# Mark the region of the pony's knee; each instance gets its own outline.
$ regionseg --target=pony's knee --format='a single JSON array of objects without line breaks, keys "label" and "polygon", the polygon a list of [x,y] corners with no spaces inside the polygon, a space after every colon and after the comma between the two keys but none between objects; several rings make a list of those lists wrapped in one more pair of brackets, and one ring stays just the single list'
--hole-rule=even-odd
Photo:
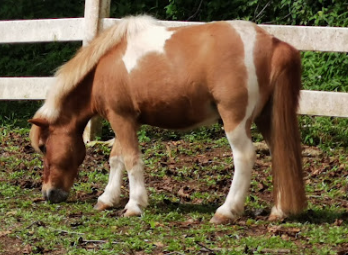
[{"label": "pony's knee", "polygon": [[111,171],[115,169],[123,168],[124,164],[124,161],[122,157],[120,156],[113,156],[109,158],[109,162],[110,168]]},{"label": "pony's knee", "polygon": [[256,159],[256,153],[253,145],[251,141],[238,148],[234,147],[232,147],[233,155],[234,162],[237,167],[244,172],[246,171],[251,173],[251,170],[254,163]]},{"label": "pony's knee", "polygon": [[124,158],[124,163],[127,171],[130,172],[135,172],[142,171],[143,165],[144,165],[142,160],[141,159],[140,155],[124,155],[123,160]]},{"label": "pony's knee", "polygon": [[235,160],[245,162],[245,161],[250,162],[254,162],[256,158],[256,154],[254,146],[250,138],[246,133],[245,129],[240,129],[245,125],[239,125],[236,129],[231,132],[227,133],[227,137],[228,139],[233,152],[233,156]]},{"label": "pony's knee", "polygon": [[256,159],[256,154],[255,149],[252,143],[251,142],[247,144],[246,144],[241,148],[233,148],[233,153],[234,159],[238,161],[249,162],[254,162]]}]

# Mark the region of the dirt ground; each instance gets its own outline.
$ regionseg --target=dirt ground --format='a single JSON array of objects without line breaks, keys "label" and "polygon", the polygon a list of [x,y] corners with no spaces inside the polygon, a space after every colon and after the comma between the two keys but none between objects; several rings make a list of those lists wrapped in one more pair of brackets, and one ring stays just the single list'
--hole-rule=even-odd
[{"label": "dirt ground", "polygon": [[[166,192],[180,198],[180,203],[198,205],[202,203],[202,199],[196,198],[192,199],[191,195],[196,191],[203,192],[219,192],[227,194],[230,184],[230,179],[226,177],[218,181],[213,185],[209,185],[200,181],[201,178],[214,178],[214,176],[207,177],[203,171],[199,176],[188,175],[188,181],[184,184],[176,178],[181,175],[185,178],[185,174],[175,171],[176,167],[211,166],[224,163],[231,155],[230,149],[226,146],[216,147],[207,144],[199,148],[200,152],[192,155],[175,151],[178,146],[191,150],[192,143],[180,141],[163,141],[161,144],[166,155],[161,157],[156,164],[167,168],[165,177],[158,178],[146,169],[146,178],[147,186],[154,188],[157,192]],[[345,161],[339,154],[335,156],[329,156],[317,148],[303,146],[303,154],[304,176],[306,184],[314,187],[322,183],[330,184],[330,189],[335,189],[347,197],[348,191],[348,186],[334,180],[338,178],[348,178],[348,168]],[[256,143],[257,158],[253,173],[253,179],[257,180],[257,185],[253,187],[252,193],[265,203],[272,204],[272,195],[269,189],[269,172],[271,159],[266,145],[262,143]],[[330,223],[334,225],[339,225],[348,221],[348,200],[340,198],[333,199],[322,194],[322,191],[314,188],[308,198],[313,205],[323,208],[329,208],[334,204],[339,204],[341,210],[346,210]],[[6,141],[0,148],[0,153],[3,157],[10,156],[16,156],[24,162],[32,160],[36,155],[27,140],[23,139],[20,135],[13,133],[7,138],[12,140],[11,147],[16,145],[21,149],[17,151],[10,151],[6,149]],[[257,236],[272,233],[286,239],[292,239],[296,242],[302,241],[294,238],[299,231],[295,228],[270,227],[266,225],[255,224],[248,227],[245,235]],[[93,171],[98,168],[102,171],[108,171],[107,157],[99,147],[87,148],[87,155],[82,167],[86,171]],[[8,237],[6,231],[0,228],[0,243],[6,244],[5,249],[2,254],[28,254],[32,253],[30,245],[23,248],[21,240]],[[260,219],[266,220],[270,209],[258,210],[247,208],[245,214],[236,224],[243,226],[247,224],[247,220],[250,216],[256,220]],[[10,181],[14,184],[23,188],[40,190],[42,183],[27,176],[22,178]],[[101,193],[106,184],[96,184],[95,192],[89,193],[76,193],[74,199],[81,200],[96,199]],[[28,173],[42,171],[35,165],[29,167],[24,163],[18,167],[25,169]],[[320,218],[309,210],[304,217],[309,221],[320,221]],[[231,176],[232,166],[227,166],[217,173],[222,176],[225,174]],[[348,254],[348,244],[342,244],[336,254]],[[153,144],[149,143],[142,143],[142,151],[152,148]],[[175,224],[186,228],[188,224],[199,224],[199,222],[184,222]],[[223,202],[214,200],[205,202],[214,204]],[[79,182],[87,182],[87,179],[79,178]],[[145,154],[146,159],[150,159],[153,155]],[[3,169],[5,162],[0,162]],[[219,236],[212,236],[213,240]],[[3,178],[1,181],[8,181]],[[176,152],[174,157],[172,152]]]}]

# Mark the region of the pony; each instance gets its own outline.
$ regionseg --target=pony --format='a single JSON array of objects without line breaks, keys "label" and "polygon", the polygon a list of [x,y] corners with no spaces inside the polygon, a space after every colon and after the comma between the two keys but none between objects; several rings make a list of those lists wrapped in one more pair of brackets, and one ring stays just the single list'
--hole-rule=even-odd
[{"label": "pony", "polygon": [[298,108],[301,85],[301,61],[299,51],[288,44],[274,37],[253,23],[245,21],[223,21],[179,27],[167,27],[148,15],[124,17],[119,22],[96,37],[88,46],[82,47],[72,59],[60,67],[55,75],[57,81],[49,90],[44,104],[29,121],[32,125],[30,135],[32,146],[43,153],[43,179],[42,192],[45,199],[54,203],[65,201],[86,153],[82,135],[87,122],[94,116],[99,115],[108,120],[116,136],[109,158],[110,170],[109,180],[104,192],[98,199],[94,209],[101,210],[117,206],[120,201],[122,171],[127,170],[129,181],[129,200],[124,209],[124,216],[140,216],[149,203],[144,180],[144,166],[139,149],[137,131],[142,124],[177,130],[190,129],[222,120],[224,129],[232,150],[234,166],[234,176],[225,201],[216,211],[210,222],[218,224],[233,222],[243,213],[245,200],[248,192],[255,155],[250,131],[252,123],[256,123],[271,151],[274,194],[274,205],[268,219],[277,219],[301,213],[307,206],[303,180],[300,137],[296,112]]}]

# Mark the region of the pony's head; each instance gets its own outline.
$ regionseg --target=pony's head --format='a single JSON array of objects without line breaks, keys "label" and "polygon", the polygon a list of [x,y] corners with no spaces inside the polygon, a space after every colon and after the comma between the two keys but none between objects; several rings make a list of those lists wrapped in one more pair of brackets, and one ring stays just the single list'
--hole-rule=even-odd
[{"label": "pony's head", "polygon": [[33,124],[30,133],[30,137],[32,145],[34,149],[43,153],[43,160],[44,164],[43,179],[42,193],[45,199],[51,202],[56,203],[64,201],[67,199],[68,195],[78,171],[78,168],[84,159],[86,152],[85,146],[81,134],[74,129],[61,125],[51,124],[44,118],[39,117],[28,121]]}]

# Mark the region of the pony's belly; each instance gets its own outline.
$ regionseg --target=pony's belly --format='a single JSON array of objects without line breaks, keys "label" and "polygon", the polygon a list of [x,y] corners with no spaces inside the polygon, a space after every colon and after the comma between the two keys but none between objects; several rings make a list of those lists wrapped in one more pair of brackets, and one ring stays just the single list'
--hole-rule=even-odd
[{"label": "pony's belly", "polygon": [[179,106],[172,106],[174,107],[167,106],[157,107],[152,109],[148,109],[141,111],[139,118],[140,123],[163,128],[172,129],[180,129],[182,130],[195,128],[200,126],[209,125],[215,123],[219,120],[220,116],[215,108],[210,106],[192,107],[185,105]]}]

